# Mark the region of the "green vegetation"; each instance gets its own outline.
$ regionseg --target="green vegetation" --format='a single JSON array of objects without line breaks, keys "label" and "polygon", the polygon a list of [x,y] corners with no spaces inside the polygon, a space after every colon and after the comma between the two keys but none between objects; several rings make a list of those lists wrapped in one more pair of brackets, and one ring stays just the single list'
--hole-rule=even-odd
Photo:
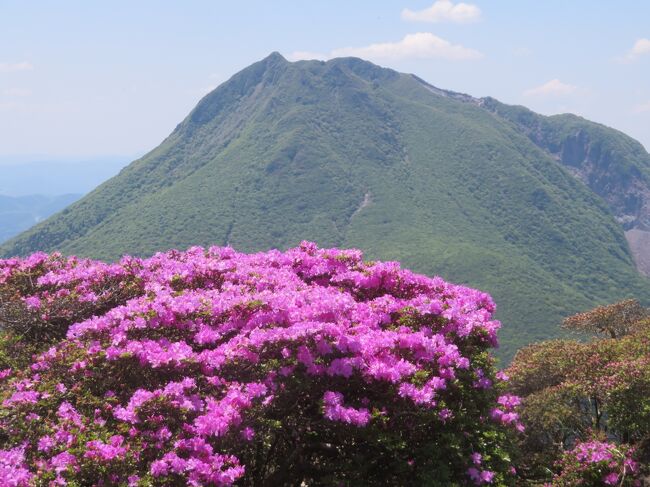
[{"label": "green vegetation", "polygon": [[508,391],[522,398],[520,413],[527,430],[518,439],[520,456],[519,475],[534,485],[553,480],[553,485],[638,485],[639,466],[646,476],[650,455],[650,312],[634,300],[627,300],[607,306],[600,306],[588,312],[578,314],[564,320],[564,327],[582,334],[586,332],[599,337],[587,343],[570,340],[552,340],[531,345],[519,350],[506,374],[510,379]]},{"label": "green vegetation", "polygon": [[650,186],[650,157],[640,143],[618,131],[571,114],[565,114],[547,117],[535,113],[524,107],[505,105],[491,98],[482,99],[483,107],[513,123],[516,128],[529,137],[531,141],[548,152],[588,186],[593,191],[605,200],[616,217],[627,229],[639,227],[648,230],[650,211],[647,202],[647,193]]},{"label": "green vegetation", "polygon": [[[562,317],[604,302],[632,296],[650,304],[650,282],[638,274],[621,226],[615,220],[610,201],[592,192],[543,146],[532,141],[523,126],[497,113],[489,102],[439,91],[411,75],[402,74],[353,58],[289,63],[276,53],[237,74],[206,97],[159,147],[135,162],[68,209],[0,247],[0,256],[52,250],[111,260],[125,253],[145,255],[172,247],[185,248],[191,245],[231,245],[243,251],[290,247],[307,238],[323,246],[358,247],[371,259],[400,260],[405,267],[490,291],[500,308],[497,316],[506,324],[501,334],[501,357],[509,359],[521,345],[559,335],[554,326]],[[628,159],[629,138],[603,127],[606,136],[617,143],[617,157],[608,159],[615,165],[623,161],[645,174],[650,166],[647,152]],[[561,137],[565,118],[546,118],[554,137]],[[571,124],[590,124],[571,118]]]}]

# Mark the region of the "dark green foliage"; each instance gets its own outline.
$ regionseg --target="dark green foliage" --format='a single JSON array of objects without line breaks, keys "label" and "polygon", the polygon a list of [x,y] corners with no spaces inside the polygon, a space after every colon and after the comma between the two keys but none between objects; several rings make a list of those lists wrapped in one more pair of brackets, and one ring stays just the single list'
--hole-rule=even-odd
[{"label": "dark green foliage", "polygon": [[[522,345],[559,334],[554,325],[564,316],[608,300],[634,296],[647,304],[650,300],[650,283],[638,275],[621,227],[615,220],[606,202],[573,176],[545,150],[532,143],[520,127],[483,106],[489,102],[439,91],[413,76],[378,67],[357,59],[289,63],[276,53],[237,74],[206,97],[161,145],[68,209],[0,247],[0,255],[26,254],[40,248],[112,260],[125,253],[145,255],[171,247],[183,248],[193,245],[231,245],[243,251],[290,247],[307,238],[324,246],[359,247],[372,259],[400,260],[405,267],[490,291],[499,306],[499,317],[507,325],[501,335],[503,357],[508,358]],[[647,153],[629,164],[649,166]],[[606,134],[617,141],[625,136],[611,131]],[[552,131],[557,131],[554,119],[547,119]]]}]

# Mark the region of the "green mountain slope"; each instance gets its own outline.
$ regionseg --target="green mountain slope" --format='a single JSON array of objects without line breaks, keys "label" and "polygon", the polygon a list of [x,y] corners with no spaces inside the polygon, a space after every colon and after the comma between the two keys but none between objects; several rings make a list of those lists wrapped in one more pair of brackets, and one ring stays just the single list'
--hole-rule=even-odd
[{"label": "green mountain slope", "polygon": [[412,269],[481,288],[492,293],[499,306],[499,316],[504,322],[502,355],[508,358],[519,345],[557,334],[557,322],[565,314],[631,294],[650,303],[650,282],[638,274],[624,232],[606,201],[576,177],[546,149],[531,141],[521,126],[485,107],[486,101],[436,89],[412,75],[402,74],[354,58],[290,63],[276,53],[242,71],[204,98],[171,135],[157,148],[63,212],[5,244],[0,250],[3,255],[23,254],[42,248],[113,260],[124,253],[149,254],[162,249],[200,244],[230,245],[245,251],[291,246],[306,238],[325,246],[360,247],[370,259],[399,260]]},{"label": "green mountain slope", "polygon": [[544,117],[523,107],[505,105],[491,98],[481,100],[482,106],[511,122],[534,143],[545,150],[592,190],[606,201],[611,211],[622,226],[639,270],[650,277],[650,156],[640,143],[620,132],[571,114]]}]

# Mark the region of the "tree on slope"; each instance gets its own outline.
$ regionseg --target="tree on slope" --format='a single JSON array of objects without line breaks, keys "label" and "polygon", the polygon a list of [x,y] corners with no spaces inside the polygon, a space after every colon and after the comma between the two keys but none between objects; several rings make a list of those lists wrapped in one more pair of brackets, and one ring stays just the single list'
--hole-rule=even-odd
[{"label": "tree on slope", "polygon": [[569,317],[564,322],[564,326],[581,332],[599,333],[608,336],[587,342],[557,340],[531,345],[519,351],[506,373],[510,378],[508,390],[522,397],[521,419],[526,425],[526,433],[519,438],[522,458],[526,460],[523,470],[531,478],[544,478],[553,469],[556,473],[554,483],[561,485],[574,485],[580,478],[584,485],[615,485],[634,484],[639,474],[639,468],[633,457],[646,466],[650,461],[650,321],[647,310],[632,299]]}]

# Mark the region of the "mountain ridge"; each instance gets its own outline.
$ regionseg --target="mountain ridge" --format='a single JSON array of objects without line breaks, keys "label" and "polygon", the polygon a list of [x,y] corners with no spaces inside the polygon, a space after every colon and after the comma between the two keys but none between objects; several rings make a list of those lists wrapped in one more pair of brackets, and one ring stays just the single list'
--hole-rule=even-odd
[{"label": "mountain ridge", "polygon": [[[605,200],[619,223],[623,226],[627,240],[639,271],[646,276],[650,276],[650,225],[650,156],[641,144],[622,132],[572,114],[563,114],[545,117],[521,106],[508,106],[490,97],[484,99],[483,106],[516,125],[527,137],[561,163],[577,178]],[[613,144],[624,144],[628,146],[625,151],[613,148]],[[634,159],[634,165],[621,157],[622,152]],[[543,124],[554,125],[553,130],[543,130]],[[612,167],[616,169],[615,175],[610,171]],[[552,134],[545,138],[544,134]]]},{"label": "mountain ridge", "polygon": [[[546,116],[538,114],[524,106],[504,104],[492,97],[477,98],[470,95],[439,88],[414,75],[411,75],[434,93],[479,106],[510,122],[534,143],[562,164],[575,176],[606,201],[619,223],[623,226],[627,240],[638,270],[645,276],[650,276],[650,155],[640,143],[617,129],[568,113]],[[641,163],[644,170],[640,172],[637,164],[628,168],[631,174],[627,174],[622,180],[614,181],[614,188],[607,184],[613,182],[612,174],[606,172],[612,152],[607,153],[598,145],[599,137],[592,136],[594,131],[615,133],[619,138],[619,142],[630,144],[630,150]],[[543,135],[548,133],[542,125],[573,125],[573,132],[564,127],[563,140],[546,140]],[[613,165],[618,169],[624,161],[615,161]],[[592,139],[596,139],[596,148],[592,146]]]},{"label": "mountain ridge", "polygon": [[[40,248],[114,260],[124,253],[144,255],[169,248],[211,244],[232,245],[243,251],[290,247],[307,238],[322,246],[361,247],[369,259],[398,260],[417,271],[491,291],[500,307],[499,317],[505,322],[502,354],[507,359],[521,344],[558,334],[555,325],[564,315],[630,294],[650,303],[650,282],[636,273],[634,257],[621,225],[616,220],[616,197],[609,202],[576,176],[547,149],[530,139],[516,109],[504,114],[509,106],[433,87],[420,79],[355,58],[290,63],[275,53],[234,75],[204,98],[159,146],[138,160],[68,209],[0,247],[1,255],[24,254]],[[551,121],[547,129],[553,140],[566,134]],[[630,162],[641,174],[646,170],[645,158]],[[626,154],[606,161],[615,166],[626,160]],[[628,145],[616,142],[615,150],[628,150]],[[618,140],[619,135],[608,132],[606,136]]]}]

